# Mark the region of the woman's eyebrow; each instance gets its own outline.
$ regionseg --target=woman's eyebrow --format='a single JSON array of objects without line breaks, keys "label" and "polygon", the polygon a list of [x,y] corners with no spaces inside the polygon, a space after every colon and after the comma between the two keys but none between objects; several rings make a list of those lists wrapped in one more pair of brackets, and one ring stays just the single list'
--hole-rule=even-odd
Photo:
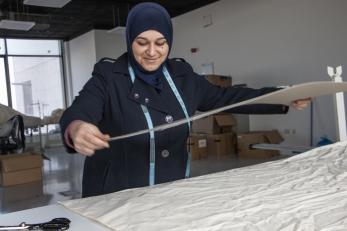
[{"label": "woman's eyebrow", "polygon": [[[138,39],[142,39],[148,41],[148,39],[144,37],[139,36],[135,38]],[[165,37],[161,37],[157,39],[156,40],[156,41],[160,40],[164,40],[162,39],[166,40]]]}]

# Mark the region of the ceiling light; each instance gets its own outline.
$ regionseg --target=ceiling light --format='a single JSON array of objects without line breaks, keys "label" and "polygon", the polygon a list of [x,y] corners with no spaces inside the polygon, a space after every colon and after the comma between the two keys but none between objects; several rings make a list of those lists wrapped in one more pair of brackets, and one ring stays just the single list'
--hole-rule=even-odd
[{"label": "ceiling light", "polygon": [[37,6],[46,7],[61,8],[71,1],[72,0],[24,0],[22,4],[29,5]]},{"label": "ceiling light", "polygon": [[0,23],[0,29],[4,29],[17,30],[29,31],[35,24],[35,22],[28,21],[24,21],[6,20],[1,20]]},{"label": "ceiling light", "polygon": [[107,31],[108,33],[117,34],[125,34],[125,32],[126,28],[122,26],[116,26],[118,27],[114,27],[114,28]]}]

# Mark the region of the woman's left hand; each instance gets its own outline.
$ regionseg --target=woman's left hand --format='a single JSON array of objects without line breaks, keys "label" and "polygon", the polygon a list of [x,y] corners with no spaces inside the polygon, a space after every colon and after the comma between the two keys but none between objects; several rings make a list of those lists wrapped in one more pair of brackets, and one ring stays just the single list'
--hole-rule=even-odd
[{"label": "woman's left hand", "polygon": [[290,106],[293,107],[298,110],[302,110],[304,109],[311,103],[312,99],[310,98],[306,98],[304,99],[300,99],[293,101],[292,101]]}]

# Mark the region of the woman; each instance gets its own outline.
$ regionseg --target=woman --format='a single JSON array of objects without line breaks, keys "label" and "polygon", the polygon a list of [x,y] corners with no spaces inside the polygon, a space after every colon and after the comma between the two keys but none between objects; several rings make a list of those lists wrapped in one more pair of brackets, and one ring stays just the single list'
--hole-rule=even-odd
[{"label": "woman", "polygon": [[[196,110],[205,111],[251,98],[276,90],[275,88],[265,88],[257,90],[246,88],[230,88],[224,89],[212,85],[202,77],[194,73],[190,65],[184,62],[168,59],[172,44],[172,26],[170,17],[165,9],[156,3],[141,3],[134,7],[128,15],[126,30],[127,52],[114,61],[103,59],[95,65],[92,77],[86,84],[71,106],[65,112],[61,120],[61,125],[67,147],[71,152],[76,151],[87,156],[85,163],[83,179],[83,197],[93,196],[125,189],[150,185],[181,179],[189,176],[190,161],[186,148],[186,142],[189,132],[189,128],[187,124],[162,131],[138,136],[118,141],[108,142],[109,137],[129,133],[192,116]],[[237,113],[249,113],[266,114],[285,113],[289,109],[282,105],[255,105],[245,107],[235,108],[230,112]],[[295,103],[298,108],[305,107],[308,101],[303,100]]]}]

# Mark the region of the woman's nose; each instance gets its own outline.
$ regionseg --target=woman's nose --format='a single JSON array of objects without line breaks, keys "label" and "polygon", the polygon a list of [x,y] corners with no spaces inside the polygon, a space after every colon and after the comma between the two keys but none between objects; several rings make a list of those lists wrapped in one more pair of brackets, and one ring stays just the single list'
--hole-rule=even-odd
[{"label": "woman's nose", "polygon": [[154,56],[156,51],[155,49],[155,45],[151,44],[150,44],[147,50],[147,54],[151,56]]}]

